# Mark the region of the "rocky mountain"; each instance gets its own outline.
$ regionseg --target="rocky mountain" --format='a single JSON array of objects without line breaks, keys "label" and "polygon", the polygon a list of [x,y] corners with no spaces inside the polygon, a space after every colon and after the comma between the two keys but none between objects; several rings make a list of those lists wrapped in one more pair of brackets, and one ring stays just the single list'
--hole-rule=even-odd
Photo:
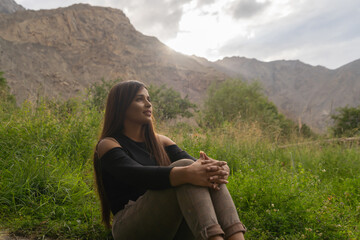
[{"label": "rocky mountain", "polygon": [[22,7],[23,6],[17,4],[15,1],[11,0],[1,0],[0,7],[0,13],[13,13],[17,11],[22,11],[26,9]]},{"label": "rocky mountain", "polygon": [[94,82],[98,82],[103,78],[107,80],[122,79],[137,79],[146,83],[165,84],[179,91],[184,95],[189,95],[190,99],[200,103],[209,84],[214,81],[222,81],[230,77],[237,78],[247,81],[260,81],[269,97],[284,114],[296,121],[300,120],[318,131],[324,131],[330,119],[329,115],[338,107],[348,106],[356,106],[360,104],[360,59],[335,70],[330,70],[321,66],[314,67],[299,61],[280,61],[266,62],[240,57],[230,57],[214,62],[199,57],[180,54],[169,48],[154,37],[146,36],[136,30],[121,10],[80,4],[52,10],[26,11],[20,6],[17,11],[12,9],[18,5],[13,0],[1,0],[0,9],[8,9],[0,14],[0,67],[19,103],[28,98],[31,102],[41,95],[57,98],[66,98],[77,95]]},{"label": "rocky mountain", "polygon": [[[360,60],[355,61],[335,70],[331,70],[320,66],[315,67],[298,61],[284,61],[262,62],[255,59],[249,59],[242,57],[232,57],[220,60],[213,63],[208,63],[207,66],[212,67],[234,78],[240,78],[250,82],[255,81],[259,81],[263,87],[267,96],[278,106],[279,110],[292,119],[309,125],[316,131],[321,132],[325,131],[327,126],[331,123],[330,115],[334,113],[337,108],[347,106],[356,106],[360,105]],[[204,65],[204,59],[198,59]]]},{"label": "rocky mountain", "polygon": [[154,37],[145,36],[136,30],[121,10],[79,4],[64,8],[49,10],[16,12],[12,14],[0,14],[0,70],[4,72],[9,85],[19,102],[27,99],[34,100],[39,95],[68,98],[77,94],[92,83],[99,81],[103,78],[107,80],[122,79],[137,79],[147,83],[166,84],[189,96],[193,101],[198,102],[201,98],[210,82],[225,79],[225,74],[200,64],[190,57],[176,52],[160,42]]}]

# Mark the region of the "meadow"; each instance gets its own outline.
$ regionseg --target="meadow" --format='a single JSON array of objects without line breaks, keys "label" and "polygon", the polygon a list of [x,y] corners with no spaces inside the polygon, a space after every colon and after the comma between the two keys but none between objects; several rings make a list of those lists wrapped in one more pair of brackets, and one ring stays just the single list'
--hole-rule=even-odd
[{"label": "meadow", "polygon": [[[261,127],[256,121],[227,123],[214,128],[199,127],[177,121],[157,123],[158,132],[169,136],[183,149],[193,156],[198,158],[200,150],[205,151],[211,158],[227,161],[231,169],[228,187],[232,195],[242,221],[248,228],[246,239],[360,239],[360,142],[325,142],[321,136],[313,138],[314,143],[309,145],[296,145],[309,140],[298,136],[280,139],[274,138],[274,134]],[[93,150],[99,133],[103,112],[87,103],[76,99],[71,99],[65,102],[41,100],[35,103],[26,102],[18,107],[2,103],[0,110],[0,226],[17,235],[30,237],[34,239],[112,239],[110,233],[101,225],[99,203],[94,190],[92,159]]]}]

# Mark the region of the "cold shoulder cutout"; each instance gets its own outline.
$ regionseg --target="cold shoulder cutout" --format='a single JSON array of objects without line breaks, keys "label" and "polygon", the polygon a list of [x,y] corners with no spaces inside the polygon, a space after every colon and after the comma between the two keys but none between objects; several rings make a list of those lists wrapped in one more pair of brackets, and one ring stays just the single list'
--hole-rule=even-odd
[{"label": "cold shoulder cutout", "polygon": [[106,153],[110,150],[114,148],[120,147],[121,149],[121,146],[117,140],[111,137],[107,137],[107,138],[102,139],[98,142],[97,147],[97,151],[99,159],[100,158]]},{"label": "cold shoulder cutout", "polygon": [[158,134],[157,135],[157,136],[161,144],[165,147],[176,144],[176,143],[166,136]]}]

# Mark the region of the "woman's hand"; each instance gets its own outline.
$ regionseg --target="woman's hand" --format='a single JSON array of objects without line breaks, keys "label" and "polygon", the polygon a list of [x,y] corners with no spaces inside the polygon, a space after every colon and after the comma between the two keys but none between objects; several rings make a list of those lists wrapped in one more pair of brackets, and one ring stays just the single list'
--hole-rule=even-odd
[{"label": "woman's hand", "polygon": [[200,156],[199,160],[202,160],[201,163],[207,166],[208,175],[210,176],[209,179],[213,184],[213,188],[215,189],[219,189],[219,185],[224,183],[226,184],[229,182],[227,181],[229,174],[230,170],[226,162],[224,161],[220,161],[210,158],[202,151],[200,151]]},{"label": "woman's hand", "polygon": [[[208,172],[212,175],[214,174],[213,178],[211,178],[211,180],[220,178],[223,179],[227,180],[230,173],[230,169],[226,162],[222,161],[215,160],[207,156],[205,152],[201,151],[200,152],[200,159],[202,159],[206,160],[201,163],[208,165]],[[224,174],[218,175],[215,173],[220,169],[226,172]]]},{"label": "woman's hand", "polygon": [[217,189],[219,184],[227,183],[227,180],[220,177],[221,176],[225,174],[227,174],[217,166],[215,165],[211,165],[206,163],[206,160],[204,160],[200,158],[200,159],[196,161],[196,162],[189,166],[189,168],[191,175],[191,183],[195,185],[201,186],[205,186],[210,188]]},{"label": "woman's hand", "polygon": [[222,161],[215,160],[207,156],[204,152],[200,152],[200,157],[197,161],[190,165],[185,167],[174,167],[170,174],[170,181],[172,186],[177,186],[183,184],[188,183],[199,186],[208,187],[213,189],[220,190],[219,185],[228,183],[227,179],[229,175],[229,168],[226,162]]}]

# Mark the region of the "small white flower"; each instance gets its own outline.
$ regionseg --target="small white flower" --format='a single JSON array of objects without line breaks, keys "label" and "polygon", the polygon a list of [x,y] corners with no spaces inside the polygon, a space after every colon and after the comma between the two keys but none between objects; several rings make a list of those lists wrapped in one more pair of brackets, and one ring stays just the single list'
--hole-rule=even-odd
[{"label": "small white flower", "polygon": [[322,172],[326,172],[326,169],[323,169]]}]

